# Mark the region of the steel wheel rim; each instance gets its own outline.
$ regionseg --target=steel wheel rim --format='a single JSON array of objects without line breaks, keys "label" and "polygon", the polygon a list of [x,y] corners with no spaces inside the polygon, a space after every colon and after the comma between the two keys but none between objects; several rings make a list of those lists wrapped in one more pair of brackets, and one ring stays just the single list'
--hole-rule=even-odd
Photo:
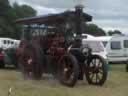
[{"label": "steel wheel rim", "polygon": [[91,63],[89,67],[91,68],[88,73],[89,74],[89,78],[90,78],[92,83],[95,84],[101,83],[100,82],[102,79],[104,74],[103,71],[103,65],[101,60],[97,58],[96,58],[92,60],[93,61],[89,63]]}]

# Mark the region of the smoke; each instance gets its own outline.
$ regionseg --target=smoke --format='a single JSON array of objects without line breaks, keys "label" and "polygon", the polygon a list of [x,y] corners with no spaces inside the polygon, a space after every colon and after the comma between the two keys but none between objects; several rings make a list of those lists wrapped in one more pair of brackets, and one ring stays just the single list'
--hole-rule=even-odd
[{"label": "smoke", "polygon": [[72,0],[74,1],[74,5],[78,5],[82,4],[84,0]]}]

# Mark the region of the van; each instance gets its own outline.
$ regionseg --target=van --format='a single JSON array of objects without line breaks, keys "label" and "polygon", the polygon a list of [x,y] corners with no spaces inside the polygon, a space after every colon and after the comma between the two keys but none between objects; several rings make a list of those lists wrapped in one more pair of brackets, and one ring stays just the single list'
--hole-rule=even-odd
[{"label": "van", "polygon": [[104,46],[105,52],[106,50],[107,57],[109,62],[114,63],[123,63],[121,62],[126,63],[128,62],[128,36],[120,35],[114,35],[112,36],[104,36],[96,37],[97,40],[102,42]]},{"label": "van", "polygon": [[19,44],[20,41],[18,40],[13,39],[9,38],[0,38],[0,48],[1,48],[5,50],[9,48],[17,48]]}]

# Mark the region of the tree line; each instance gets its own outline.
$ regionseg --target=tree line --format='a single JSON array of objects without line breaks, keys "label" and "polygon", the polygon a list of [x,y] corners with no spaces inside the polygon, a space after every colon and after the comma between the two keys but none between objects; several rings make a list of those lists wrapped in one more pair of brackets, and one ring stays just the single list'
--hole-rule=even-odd
[{"label": "tree line", "polygon": [[84,27],[84,32],[91,35],[98,36],[106,36],[107,35],[112,36],[114,34],[120,34],[121,36],[122,32],[118,30],[110,30],[107,32],[95,24],[85,24]]},{"label": "tree line", "polygon": [[21,18],[33,16],[37,15],[36,14],[36,10],[31,7],[32,6],[24,5],[20,5],[17,3],[16,2],[11,5],[10,4],[8,0],[0,0],[0,37],[8,37],[12,38],[19,39],[19,31],[18,33],[19,29],[19,26],[16,25],[16,19]]},{"label": "tree line", "polygon": [[[0,0],[0,37],[8,37],[18,39],[20,38],[20,34],[19,30],[20,32],[19,28],[20,29],[18,25],[16,25],[16,19],[21,18],[27,17],[36,16],[37,14],[36,10],[30,6],[25,4],[21,5],[20,5],[17,3],[16,2],[11,5],[10,4],[8,0]],[[83,28],[83,32],[96,36],[105,36],[106,34],[106,32],[101,28],[94,24],[84,24]],[[123,34],[118,30],[111,31],[111,30],[107,32],[109,35],[118,34]]]}]

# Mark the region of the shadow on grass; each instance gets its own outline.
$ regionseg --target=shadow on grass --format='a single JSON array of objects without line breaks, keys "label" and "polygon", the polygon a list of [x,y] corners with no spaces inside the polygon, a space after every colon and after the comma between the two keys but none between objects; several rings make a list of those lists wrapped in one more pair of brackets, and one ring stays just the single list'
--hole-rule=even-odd
[{"label": "shadow on grass", "polygon": [[15,67],[11,66],[4,66],[6,67],[1,69],[3,70],[7,70],[9,71],[13,70],[17,70]]}]

